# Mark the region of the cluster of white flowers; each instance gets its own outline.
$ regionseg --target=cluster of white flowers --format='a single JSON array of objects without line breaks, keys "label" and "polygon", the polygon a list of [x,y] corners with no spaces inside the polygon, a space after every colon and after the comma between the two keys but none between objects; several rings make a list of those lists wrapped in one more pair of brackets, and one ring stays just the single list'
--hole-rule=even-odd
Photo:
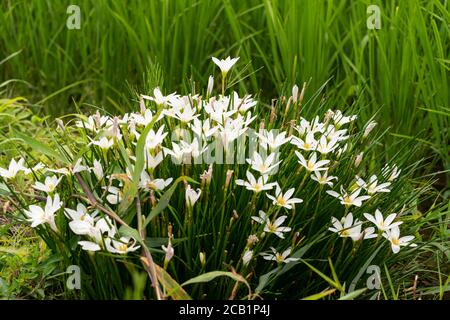
[{"label": "cluster of white flowers", "polygon": [[[222,70],[222,95],[211,96],[214,79],[209,77],[206,97],[197,94],[181,96],[175,93],[164,95],[159,88],[154,88],[152,96],[140,95],[140,111],[113,117],[97,113],[76,122],[75,127],[85,132],[90,142],[89,146],[98,159],[93,159],[93,167],[83,165],[84,158],[78,158],[73,167],[51,169],[41,163],[30,169],[25,167],[23,158],[16,162],[14,158],[7,169],[0,168],[0,175],[6,180],[13,179],[21,170],[26,174],[44,172],[40,176],[44,181],[36,181],[33,188],[48,195],[45,209],[33,204],[25,212],[33,227],[47,223],[56,233],[55,214],[63,207],[57,190],[66,175],[87,172],[93,173],[92,180],[105,191],[101,198],[113,206],[119,205],[124,199],[125,180],[133,180],[133,174],[127,169],[125,173],[112,171],[108,158],[108,153],[127,154],[133,168],[138,160],[137,149],[129,148],[125,150],[123,146],[137,146],[145,129],[151,124],[151,129],[145,134],[144,165],[137,187],[144,193],[149,193],[154,202],[173,181],[173,177],[161,176],[156,168],[169,157],[176,164],[204,163],[196,161],[217,152],[218,142],[226,155],[230,153],[232,144],[246,135],[255,119],[254,110],[257,103],[250,95],[240,96],[235,92],[224,96],[224,80],[231,67],[238,61],[229,57],[225,60],[212,59]],[[235,184],[253,192],[255,196],[264,194],[278,210],[266,212],[260,210],[258,216],[252,216],[252,220],[261,225],[261,232],[275,235],[283,240],[292,227],[282,226],[288,217],[284,215],[278,216],[279,210],[292,210],[304,200],[293,196],[304,187],[304,181],[297,189],[293,188],[283,191],[282,186],[273,178],[283,161],[278,150],[285,145],[294,145],[296,158],[305,178],[309,178],[323,187],[331,188],[338,183],[338,172],[333,171],[339,159],[348,150],[349,129],[344,127],[356,119],[355,115],[347,116],[338,110],[327,110],[322,122],[317,115],[311,122],[301,117],[293,135],[273,129],[256,132],[258,148],[245,160],[249,166],[244,179],[236,179]],[[82,203],[78,203],[76,210],[64,207],[72,232],[87,239],[77,242],[84,250],[95,251],[104,249],[110,252],[122,254],[139,249],[135,239],[121,236],[112,220],[95,211],[90,213]],[[389,188],[401,172],[395,165],[383,167],[380,177],[372,174],[366,182],[359,175],[348,189],[339,184],[340,191],[326,190],[327,194],[339,200],[346,207],[346,213],[351,206],[361,207],[363,203],[378,193],[390,192]],[[377,210],[374,216],[364,215],[368,221],[375,224],[380,234],[390,241],[395,254],[401,246],[411,245],[412,236],[399,238],[399,221],[394,223],[395,213],[385,219]],[[377,237],[374,226],[361,231],[363,222],[353,218],[353,213],[348,213],[340,220],[333,217],[331,231],[338,233],[341,237],[349,237],[355,241]],[[285,263],[297,260],[289,257],[291,248],[279,252],[271,246],[271,251],[261,254],[264,259]],[[202,196],[201,189],[194,189],[186,183],[185,195],[186,207],[192,209]],[[243,263],[247,265],[253,256],[252,245],[258,241],[258,235],[252,235],[242,256]],[[200,176],[202,183],[211,181],[212,166]],[[163,249],[169,256],[173,256],[173,248],[170,243]],[[366,136],[375,125],[370,124],[363,135]],[[298,100],[298,96],[292,96],[293,102]],[[231,175],[227,175],[227,186]],[[298,88],[292,92],[298,95]]]}]

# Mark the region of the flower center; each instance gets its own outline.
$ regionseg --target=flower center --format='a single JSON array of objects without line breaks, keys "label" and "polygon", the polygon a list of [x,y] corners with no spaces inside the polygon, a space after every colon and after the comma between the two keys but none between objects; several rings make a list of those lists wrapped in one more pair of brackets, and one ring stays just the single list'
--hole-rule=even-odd
[{"label": "flower center", "polygon": [[257,192],[261,191],[262,187],[263,186],[259,183],[256,183],[253,188],[255,188],[253,189]]},{"label": "flower center", "polygon": [[392,238],[391,240],[392,244],[397,245],[399,245],[399,239],[397,238]]},{"label": "flower center", "polygon": [[307,168],[310,170],[313,170],[315,165],[315,163],[313,163],[310,159],[307,164]]},{"label": "flower center", "polygon": [[279,253],[277,253],[276,256],[276,261],[281,263],[281,262],[285,261],[284,260],[283,256]]},{"label": "flower center", "polygon": [[282,206],[283,206],[287,203],[286,199],[285,199],[281,196],[280,195],[277,199],[277,203]]},{"label": "flower center", "polygon": [[128,245],[126,244],[121,244],[118,246],[118,250],[124,252],[126,252],[128,248]]}]

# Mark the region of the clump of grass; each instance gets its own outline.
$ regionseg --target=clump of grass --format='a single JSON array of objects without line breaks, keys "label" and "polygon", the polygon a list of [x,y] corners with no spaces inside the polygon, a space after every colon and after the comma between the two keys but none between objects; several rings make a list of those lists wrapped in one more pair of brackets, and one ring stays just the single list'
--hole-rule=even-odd
[{"label": "clump of grass", "polygon": [[[82,269],[82,297],[102,299],[123,297],[221,299],[253,299],[257,297],[290,299],[330,297],[344,299],[366,295],[364,281],[357,281],[371,264],[390,271],[401,259],[413,258],[419,248],[428,248],[428,241],[421,241],[420,229],[426,216],[415,215],[418,201],[428,190],[428,184],[417,184],[411,176],[421,163],[410,164],[408,160],[414,150],[412,145],[391,146],[397,150],[380,152],[376,147],[385,132],[377,130],[375,122],[360,122],[357,116],[330,109],[329,101],[319,100],[320,91],[306,101],[304,89],[294,86],[290,95],[281,97],[268,106],[259,103],[248,94],[242,95],[231,91],[232,67],[236,60],[218,61],[222,77],[189,95],[164,94],[156,87],[150,95],[139,95],[139,111],[116,116],[97,113],[87,116],[76,114],[48,134],[55,148],[24,134],[19,135],[26,144],[47,157],[40,162],[32,159],[12,161],[9,167],[1,170],[7,198],[17,209],[17,219],[28,220],[52,251],[60,255],[62,266],[77,265]],[[387,271],[382,275],[392,282]],[[220,94],[213,94],[215,86]]]}]

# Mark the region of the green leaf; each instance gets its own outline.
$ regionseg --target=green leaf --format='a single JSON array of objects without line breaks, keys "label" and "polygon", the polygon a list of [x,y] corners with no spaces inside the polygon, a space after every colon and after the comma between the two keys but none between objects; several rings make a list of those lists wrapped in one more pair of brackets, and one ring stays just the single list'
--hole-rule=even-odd
[{"label": "green leaf", "polygon": [[186,292],[178,282],[177,282],[162,268],[159,265],[155,264],[155,269],[158,280],[164,288],[166,296],[170,297],[175,300],[193,300]]},{"label": "green leaf", "polygon": [[149,215],[146,219],[143,226],[145,228],[151,221],[154,218],[160,213],[167,207],[172,196],[179,182],[184,181],[189,181],[196,182],[190,178],[183,176],[182,176],[175,180],[175,181],[172,185],[163,195],[160,199],[158,203],[151,211]]},{"label": "green leaf", "polygon": [[229,277],[238,282],[242,282],[247,284],[248,285],[246,280],[241,275],[230,272],[222,271],[213,271],[198,276],[191,279],[183,283],[181,286],[185,286],[190,284],[208,282],[216,278],[221,276],[225,276]]},{"label": "green leaf", "polygon": [[51,157],[51,161],[52,160],[56,159],[64,163],[69,164],[70,164],[70,161],[65,157],[57,152],[49,146],[46,144],[38,141],[20,132],[16,131],[14,132],[17,137],[21,139],[34,150],[37,152],[39,152]]},{"label": "green leaf", "polygon": [[318,300],[323,298],[332,294],[337,290],[335,289],[330,289],[325,291],[324,291],[320,293],[314,294],[304,298],[301,300]]},{"label": "green leaf", "polygon": [[367,289],[368,288],[363,288],[351,292],[339,298],[338,300],[352,300],[356,298],[366,291]]}]

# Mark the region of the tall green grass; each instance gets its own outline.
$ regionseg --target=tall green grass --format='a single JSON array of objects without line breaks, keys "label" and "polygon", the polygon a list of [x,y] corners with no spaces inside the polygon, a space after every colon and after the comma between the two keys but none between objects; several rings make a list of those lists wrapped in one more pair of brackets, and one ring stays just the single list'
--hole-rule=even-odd
[{"label": "tall green grass", "polygon": [[[131,108],[131,95],[127,93],[128,84],[140,88],[144,86],[142,74],[149,65],[158,64],[165,76],[165,87],[174,91],[191,85],[189,75],[194,79],[205,79],[204,75],[215,73],[207,59],[212,56],[240,55],[241,63],[248,68],[238,76],[247,80],[241,84],[259,91],[265,98],[271,98],[284,87],[289,87],[294,83],[308,82],[308,92],[315,92],[329,79],[327,90],[321,99],[331,95],[339,97],[333,102],[340,107],[354,104],[360,98],[367,106],[361,113],[366,119],[379,110],[381,127],[392,127],[392,137],[409,140],[418,136],[439,155],[443,163],[437,167],[444,170],[449,168],[449,107],[450,3],[446,0],[373,1],[365,0],[351,1],[275,0],[271,1],[199,0],[112,1],[100,0],[81,0],[76,2],[81,9],[81,30],[67,30],[66,25],[66,8],[72,1],[20,1],[4,0],[0,6],[0,55],[5,56],[21,50],[19,54],[0,69],[0,80],[19,78],[29,82],[28,86],[16,85],[15,89],[43,107],[46,113],[61,114],[74,110],[74,100],[80,105],[86,102],[122,111]],[[379,4],[382,19],[380,30],[368,30],[366,26],[366,7],[371,4]]]}]

